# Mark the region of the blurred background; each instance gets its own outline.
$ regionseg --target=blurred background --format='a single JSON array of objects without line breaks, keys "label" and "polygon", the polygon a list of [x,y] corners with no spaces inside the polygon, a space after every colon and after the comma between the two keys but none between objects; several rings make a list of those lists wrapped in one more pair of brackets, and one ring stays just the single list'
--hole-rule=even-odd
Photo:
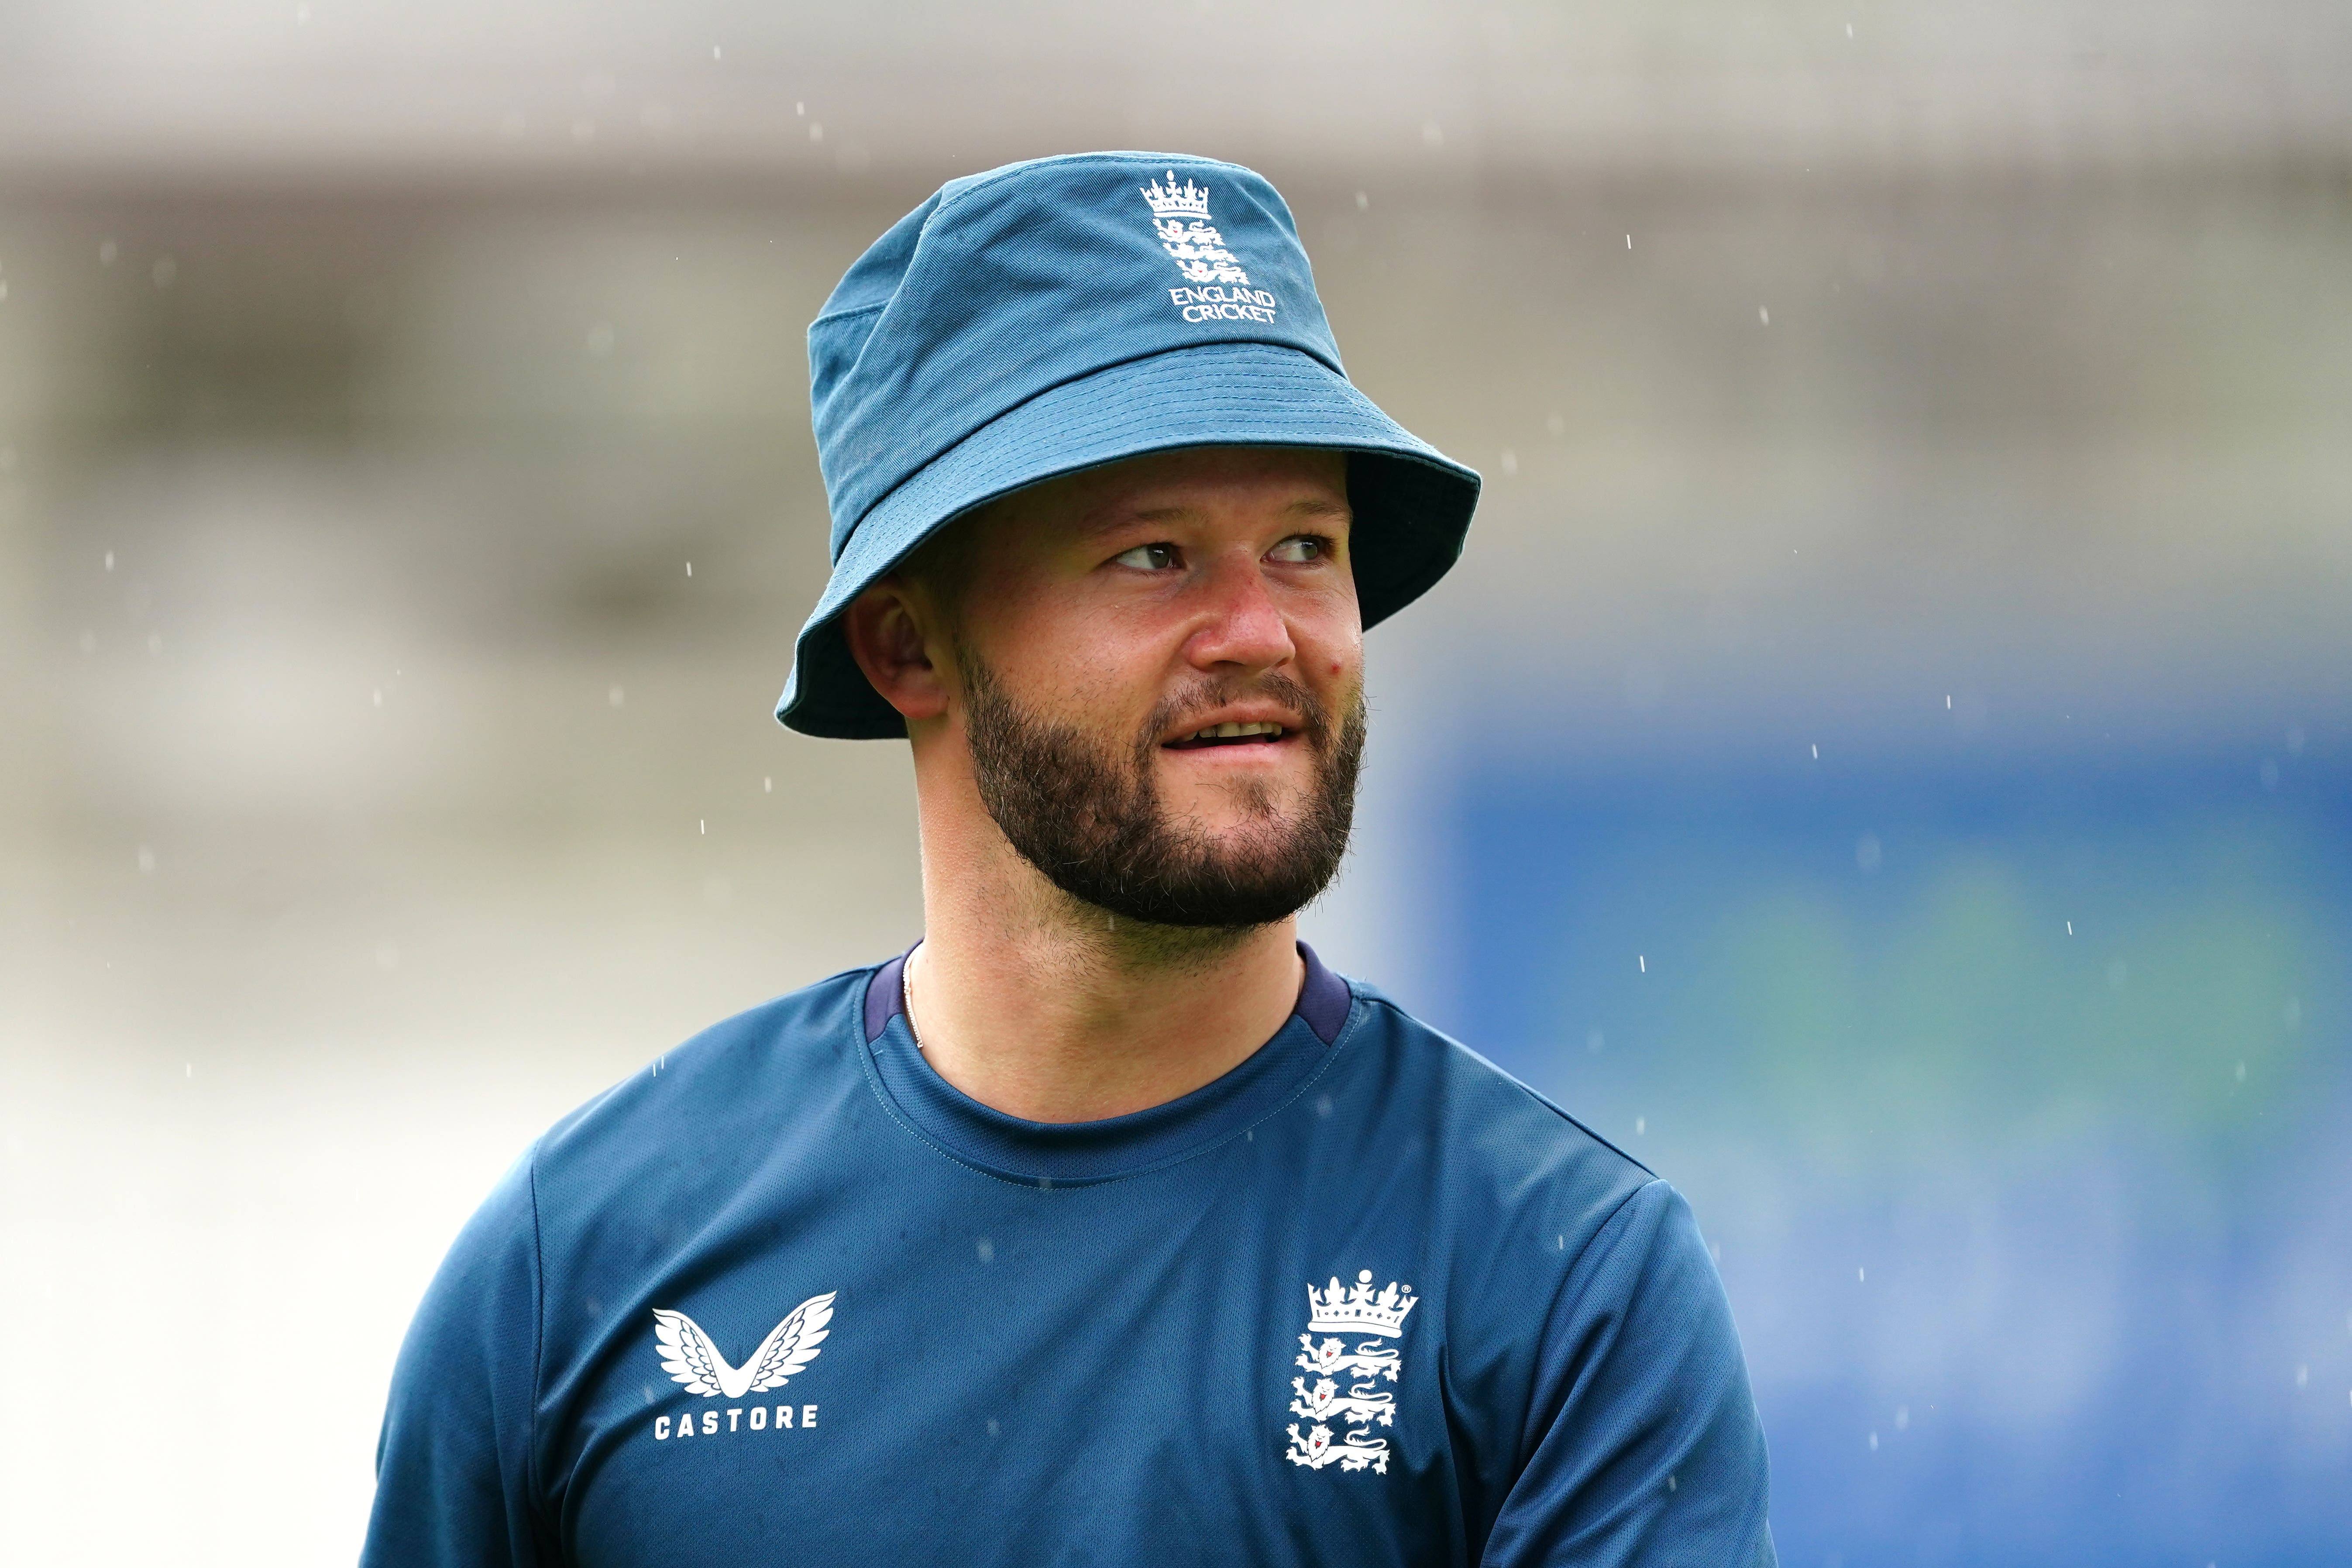
[{"label": "blurred background", "polygon": [[843,268],[940,180],[1021,156],[1107,145],[1189,150],[1255,163],[1291,196],[1357,382],[1489,483],[1462,568],[1370,643],[1378,713],[1360,848],[1309,937],[1675,1181],[1718,1248],[1774,1452],[1776,1535],[1789,1564],[2338,1564],[2352,1557],[2352,14],[2335,0],[1592,4],[458,5],[445,0],[57,0],[0,6],[0,1559],[15,1565],[347,1562],[362,1536],[381,1400],[404,1321],[457,1224],[546,1122],[706,1024],[919,933],[904,752],[787,735],[768,715],[825,563],[802,331]]}]

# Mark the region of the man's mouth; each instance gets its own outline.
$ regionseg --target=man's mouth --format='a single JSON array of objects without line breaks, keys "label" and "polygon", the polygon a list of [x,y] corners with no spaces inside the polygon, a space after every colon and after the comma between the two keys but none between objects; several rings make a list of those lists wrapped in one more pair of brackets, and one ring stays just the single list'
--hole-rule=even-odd
[{"label": "man's mouth", "polygon": [[1226,722],[1204,728],[1192,734],[1167,743],[1168,749],[1198,749],[1207,747],[1276,743],[1287,732],[1280,723],[1270,721],[1245,722]]}]

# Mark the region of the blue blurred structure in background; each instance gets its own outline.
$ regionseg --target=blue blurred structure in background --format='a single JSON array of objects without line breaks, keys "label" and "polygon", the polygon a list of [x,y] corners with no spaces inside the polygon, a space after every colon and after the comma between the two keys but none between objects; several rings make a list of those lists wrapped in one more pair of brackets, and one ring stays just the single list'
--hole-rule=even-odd
[{"label": "blue blurred structure in background", "polygon": [[1305,923],[1318,948],[1524,1078],[1686,1191],[1721,1261],[1775,1455],[1774,1526],[1790,1568],[2339,1568],[2352,1560],[2352,20],[2341,0],[1615,6],[1541,0],[842,6],[719,0],[522,9],[444,0],[58,0],[0,16],[0,1340],[20,1347],[0,1409],[0,1563],[311,1565],[356,1552],[386,1377],[408,1315],[450,1236],[519,1149],[558,1115],[720,1016],[913,941],[920,921],[904,753],[783,734],[769,709],[824,567],[802,334],[846,264],[941,180],[1019,157],[1099,145],[1183,148],[1260,166],[1292,201],[1352,377],[1407,425],[1487,477],[1463,564],[1367,644],[1376,710],[1361,831],[1346,877]]},{"label": "blue blurred structure in background", "polygon": [[2200,756],[2088,776],[2025,764],[1964,773],[1826,757],[1808,776],[1720,777],[1697,787],[1565,789],[1542,767],[1473,770],[1450,824],[1461,846],[1454,1022],[1500,1059],[1686,1188],[1704,1217],[1739,1313],[1775,1453],[1778,1540],[1789,1563],[2023,1563],[2340,1561],[2352,1536],[2352,1436],[2340,1410],[2352,1388],[2352,1116],[2344,985],[2352,921],[2352,837],[2345,794],[2285,738],[2263,770]]}]

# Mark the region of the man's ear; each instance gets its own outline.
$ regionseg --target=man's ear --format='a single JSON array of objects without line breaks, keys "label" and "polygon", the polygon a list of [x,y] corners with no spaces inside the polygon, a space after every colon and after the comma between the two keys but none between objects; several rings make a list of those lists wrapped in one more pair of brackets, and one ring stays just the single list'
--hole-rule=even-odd
[{"label": "man's ear", "polygon": [[856,663],[877,691],[911,724],[944,715],[949,704],[949,679],[938,661],[944,656],[943,643],[930,629],[939,623],[935,609],[913,584],[894,574],[864,591],[844,613],[843,632]]}]

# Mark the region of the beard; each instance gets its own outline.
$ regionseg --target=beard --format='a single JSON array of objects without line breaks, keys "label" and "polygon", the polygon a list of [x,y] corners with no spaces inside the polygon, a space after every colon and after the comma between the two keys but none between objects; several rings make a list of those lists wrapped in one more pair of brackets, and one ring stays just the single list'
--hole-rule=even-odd
[{"label": "beard", "polygon": [[[967,731],[981,800],[1013,847],[1066,894],[1119,918],[1157,926],[1237,931],[1286,919],[1319,895],[1335,877],[1347,848],[1367,726],[1360,691],[1339,717],[1289,677],[1273,673],[1250,682],[1210,679],[1162,700],[1126,748],[1044,718],[1016,703],[983,663],[965,650]],[[1160,795],[1154,763],[1160,740],[1184,714],[1209,710],[1246,692],[1276,698],[1298,712],[1316,768],[1305,797],[1295,811],[1284,812],[1263,780],[1237,781],[1228,786],[1246,823],[1220,834],[1171,814]]]}]

